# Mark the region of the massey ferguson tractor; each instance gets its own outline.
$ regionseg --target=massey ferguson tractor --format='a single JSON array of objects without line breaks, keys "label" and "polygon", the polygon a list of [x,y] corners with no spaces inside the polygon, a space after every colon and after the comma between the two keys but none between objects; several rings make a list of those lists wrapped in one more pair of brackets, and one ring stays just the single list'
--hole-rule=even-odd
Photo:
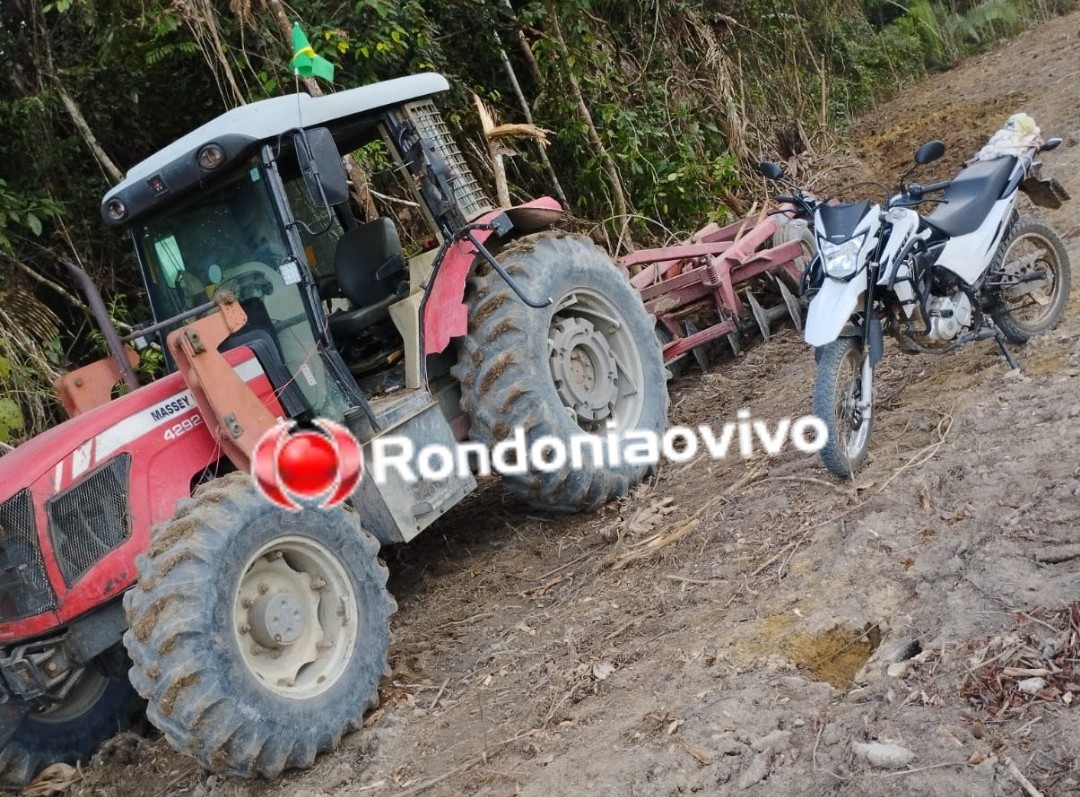
[{"label": "massey ferguson tractor", "polygon": [[[268,499],[251,475],[256,444],[277,426],[318,431],[320,418],[347,429],[368,464],[374,443],[389,436],[423,446],[495,445],[523,431],[528,442],[547,436],[621,440],[629,432],[663,434],[669,400],[655,323],[623,271],[591,241],[560,231],[562,208],[547,197],[507,209],[490,206],[432,100],[450,86],[442,76],[428,72],[315,98],[302,93],[241,106],[205,124],[138,164],[101,201],[102,219],[130,235],[154,317],[124,338],[97,312],[111,356],[64,375],[56,387],[70,419],[0,458],[0,783],[17,790],[48,763],[82,760],[144,711],[170,744],[216,774],[271,777],[288,768],[305,768],[361,723],[387,673],[392,600],[379,546],[408,542],[477,488],[477,469],[413,481],[398,467],[380,483],[366,472],[343,503],[292,510]],[[656,465],[564,460],[504,472],[503,485],[532,506],[555,512],[591,511],[626,492]],[[359,152],[404,193],[392,203],[403,211],[365,219],[354,213],[344,157]],[[146,345],[160,350],[165,374],[142,385],[132,369]],[[100,311],[100,296],[82,273],[83,290]]]}]

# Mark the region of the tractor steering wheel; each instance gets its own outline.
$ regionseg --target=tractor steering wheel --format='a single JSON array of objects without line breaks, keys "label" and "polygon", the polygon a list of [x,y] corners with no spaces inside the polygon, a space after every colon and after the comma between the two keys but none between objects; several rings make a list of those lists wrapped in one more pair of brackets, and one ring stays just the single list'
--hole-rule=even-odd
[{"label": "tractor steering wheel", "polygon": [[256,271],[248,271],[230,277],[222,281],[217,287],[214,292],[215,297],[224,290],[229,290],[233,292],[239,302],[255,298],[261,298],[272,295],[274,291],[274,287],[271,281],[264,275]]}]

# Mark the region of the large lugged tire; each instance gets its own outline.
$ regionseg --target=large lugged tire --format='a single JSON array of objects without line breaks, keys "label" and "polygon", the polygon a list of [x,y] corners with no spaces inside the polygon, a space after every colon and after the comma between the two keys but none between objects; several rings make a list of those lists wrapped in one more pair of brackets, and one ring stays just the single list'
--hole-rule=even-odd
[{"label": "large lugged tire", "polygon": [[262,497],[246,474],[232,474],[201,487],[170,521],[156,529],[147,552],[138,558],[139,582],[124,596],[129,625],[124,641],[132,660],[131,681],[148,703],[147,716],[174,748],[195,758],[207,770],[228,775],[273,777],[287,769],[310,767],[317,755],[335,748],[345,732],[359,728],[366,711],[377,704],[380,679],[388,674],[389,618],[397,607],[385,587],[387,571],[377,558],[378,544],[351,509],[286,511]]},{"label": "large lugged tire", "polygon": [[862,396],[862,368],[863,358],[870,355],[862,353],[858,340],[853,338],[840,338],[816,349],[820,354],[813,392],[813,413],[825,423],[828,435],[826,444],[820,453],[823,462],[829,471],[842,478],[850,478],[861,467],[868,453],[870,435],[873,423],[873,412],[868,419],[860,415],[854,403]]},{"label": "large lugged tire", "polygon": [[802,254],[794,259],[794,263],[803,274],[817,253],[817,242],[813,232],[805,221],[792,219],[785,215],[779,214],[775,217],[776,223],[776,231],[772,237],[772,246],[777,247],[790,241],[799,241],[802,247]]},{"label": "large lugged tire", "polygon": [[143,705],[126,678],[109,678],[90,665],[84,669],[63,701],[43,713],[33,713],[24,718],[12,738],[0,753],[0,789],[18,791],[44,767],[56,763],[86,762],[101,743],[129,727]]},{"label": "large lugged tire", "polygon": [[1008,340],[1023,345],[1033,336],[1053,328],[1058,324],[1068,304],[1071,279],[1070,263],[1064,243],[1054,230],[1037,219],[1025,217],[1014,222],[990,269],[990,280],[1023,279],[1036,275],[1042,278],[1035,282],[1023,282],[1011,288],[1006,286],[994,290],[991,315]]},{"label": "large lugged tire", "polygon": [[[626,463],[622,456],[627,433],[638,432],[638,449],[645,434],[661,437],[667,425],[668,397],[665,371],[653,316],[649,315],[625,273],[603,251],[587,239],[560,233],[546,233],[519,239],[498,254],[499,260],[531,299],[553,299],[551,306],[535,310],[522,302],[492,268],[482,262],[470,278],[466,294],[469,311],[468,335],[458,341],[458,361],[452,372],[462,385],[462,408],[470,420],[469,438],[490,447],[523,429],[528,452],[541,437],[557,437],[571,454],[563,465],[549,459],[543,470],[528,465],[524,473],[501,474],[506,488],[533,506],[556,512],[590,511],[621,495],[652,472],[657,464]],[[617,441],[618,462],[597,462],[591,447],[576,443],[588,433]],[[575,464],[572,452],[574,445],[580,453]]]}]

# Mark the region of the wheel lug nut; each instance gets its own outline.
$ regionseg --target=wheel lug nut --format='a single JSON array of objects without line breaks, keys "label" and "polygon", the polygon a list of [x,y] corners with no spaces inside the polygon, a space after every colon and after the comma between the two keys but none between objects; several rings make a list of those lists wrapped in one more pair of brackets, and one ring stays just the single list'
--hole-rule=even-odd
[{"label": "wheel lug nut", "polygon": [[249,608],[253,605],[253,601],[249,598],[243,598],[241,601],[241,606],[244,608]]},{"label": "wheel lug nut", "polygon": [[259,594],[266,594],[269,590],[269,586],[264,582],[260,582],[257,587]]},{"label": "wheel lug nut", "polygon": [[246,623],[242,623],[238,626],[238,630],[240,634],[247,634],[250,630],[250,625]]}]

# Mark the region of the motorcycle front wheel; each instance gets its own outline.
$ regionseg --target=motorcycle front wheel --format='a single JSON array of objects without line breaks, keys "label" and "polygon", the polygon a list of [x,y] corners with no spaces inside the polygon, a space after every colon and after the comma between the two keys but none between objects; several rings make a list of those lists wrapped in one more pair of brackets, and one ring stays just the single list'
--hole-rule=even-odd
[{"label": "motorcycle front wheel", "polygon": [[857,338],[841,338],[819,348],[818,368],[813,391],[813,413],[825,423],[828,435],[827,442],[820,454],[823,463],[830,472],[842,478],[851,478],[864,462],[868,452],[873,416],[866,417],[858,406],[869,385],[864,386],[863,363],[869,352],[864,352]]}]

